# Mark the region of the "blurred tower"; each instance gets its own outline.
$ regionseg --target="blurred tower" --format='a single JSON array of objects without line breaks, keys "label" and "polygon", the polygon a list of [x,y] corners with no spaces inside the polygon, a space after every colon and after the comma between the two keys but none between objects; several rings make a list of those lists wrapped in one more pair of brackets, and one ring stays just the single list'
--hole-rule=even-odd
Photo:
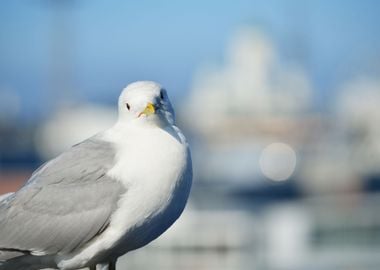
[{"label": "blurred tower", "polygon": [[73,69],[74,65],[73,60],[74,59],[73,55],[75,40],[73,32],[71,13],[76,3],[74,0],[63,0],[57,1],[51,0],[47,0],[42,2],[45,7],[50,10],[51,14],[50,41],[50,73],[47,85],[48,92],[46,94],[49,100],[52,101],[48,106],[52,106],[53,111],[58,107],[64,106],[71,101],[75,94],[73,82]]}]

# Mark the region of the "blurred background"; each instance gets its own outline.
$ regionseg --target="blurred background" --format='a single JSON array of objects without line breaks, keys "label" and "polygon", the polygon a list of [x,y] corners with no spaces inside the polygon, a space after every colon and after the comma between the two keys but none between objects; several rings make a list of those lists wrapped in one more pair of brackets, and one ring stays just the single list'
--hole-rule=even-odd
[{"label": "blurred background", "polygon": [[89,136],[111,126],[116,118],[116,101],[122,88],[135,80],[156,80],[166,87],[177,112],[177,123],[185,132],[192,148],[195,179],[190,201],[181,219],[163,236],[146,248],[126,255],[119,262],[120,269],[195,269],[322,270],[339,269],[359,270],[380,269],[380,56],[380,2],[375,0],[351,1],[254,0],[210,1],[33,0],[3,0],[0,4],[0,193],[16,190],[40,164]]}]

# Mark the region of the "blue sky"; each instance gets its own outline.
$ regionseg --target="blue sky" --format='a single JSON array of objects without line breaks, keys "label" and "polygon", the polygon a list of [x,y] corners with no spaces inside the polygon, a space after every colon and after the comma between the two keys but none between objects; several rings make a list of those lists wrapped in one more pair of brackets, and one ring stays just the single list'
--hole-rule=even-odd
[{"label": "blue sky", "polygon": [[[380,75],[380,34],[378,28],[380,24],[380,1],[342,1],[261,0],[213,1],[181,1],[63,0],[57,5],[58,0],[5,0],[0,3],[0,89],[10,89],[21,97],[22,117],[39,118],[49,111],[54,104],[52,100],[69,97],[73,99],[114,102],[122,87],[135,80],[147,79],[159,81],[169,89],[174,100],[185,98],[195,71],[204,64],[223,64],[225,48],[231,35],[242,25],[251,25],[260,29],[273,40],[283,63],[295,61],[305,67],[315,86],[316,103],[323,107],[334,94],[339,84],[351,77],[367,74],[375,76]],[[55,77],[61,71],[64,75],[61,79]],[[52,83],[61,81],[58,86]]]}]

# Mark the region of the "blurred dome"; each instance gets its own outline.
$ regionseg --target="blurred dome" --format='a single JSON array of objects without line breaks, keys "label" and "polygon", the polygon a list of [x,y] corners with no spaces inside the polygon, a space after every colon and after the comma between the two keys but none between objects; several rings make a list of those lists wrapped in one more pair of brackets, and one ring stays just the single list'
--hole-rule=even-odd
[{"label": "blurred dome", "polygon": [[47,121],[43,123],[37,131],[35,138],[37,150],[41,157],[46,160],[56,156],[70,147],[75,144],[94,135],[99,132],[108,128],[116,121],[116,109],[93,104],[81,104],[80,106],[72,107],[63,107],[60,109],[51,117]]}]

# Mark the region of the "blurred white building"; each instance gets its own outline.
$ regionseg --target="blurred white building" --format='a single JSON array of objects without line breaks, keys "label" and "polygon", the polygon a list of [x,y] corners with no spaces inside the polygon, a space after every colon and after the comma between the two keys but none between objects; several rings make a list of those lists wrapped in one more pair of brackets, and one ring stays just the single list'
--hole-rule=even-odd
[{"label": "blurred white building", "polygon": [[361,176],[380,172],[380,126],[375,123],[380,123],[380,89],[378,80],[356,80],[344,86],[332,112],[316,112],[313,108],[313,87],[306,73],[301,66],[289,61],[280,61],[273,43],[264,35],[254,29],[246,28],[239,31],[232,39],[227,49],[225,62],[222,67],[202,67],[195,77],[192,89],[180,116],[197,138],[192,148],[197,170],[197,179],[219,183],[228,183],[242,187],[246,185],[260,185],[264,183],[263,179],[277,180],[285,180],[293,177],[299,181],[298,185],[307,192],[318,193],[360,190],[362,185]]},{"label": "blurred white building", "polygon": [[[198,135],[201,141],[194,151],[195,161],[202,160],[197,164],[199,169],[199,178],[209,180],[241,182],[240,184],[252,184],[265,176],[273,180],[287,180],[295,170],[298,150],[308,135],[320,121],[317,116],[310,116],[310,110],[312,99],[312,88],[308,78],[300,66],[293,64],[282,65],[278,60],[276,50],[271,41],[259,32],[249,28],[240,30],[232,40],[228,47],[224,66],[215,68],[202,68],[195,77],[191,93],[183,110],[181,116],[193,132]],[[207,157],[206,163],[201,157]],[[271,151],[266,151],[271,144]],[[281,148],[275,150],[276,145]]]},{"label": "blurred white building", "polygon": [[380,174],[380,80],[377,78],[363,77],[359,77],[348,82],[343,86],[337,99],[337,107],[336,105],[337,118],[340,124],[339,126],[347,137],[347,141],[352,147],[351,149],[350,162],[357,171],[364,175],[370,172]]},{"label": "blurred white building", "polygon": [[113,125],[117,118],[117,112],[115,108],[97,104],[81,103],[80,104],[67,106],[63,105],[48,118],[37,130],[35,137],[35,141],[38,153],[43,159],[47,160],[52,158],[63,152],[72,146],[88,138],[101,131],[108,129]]}]

